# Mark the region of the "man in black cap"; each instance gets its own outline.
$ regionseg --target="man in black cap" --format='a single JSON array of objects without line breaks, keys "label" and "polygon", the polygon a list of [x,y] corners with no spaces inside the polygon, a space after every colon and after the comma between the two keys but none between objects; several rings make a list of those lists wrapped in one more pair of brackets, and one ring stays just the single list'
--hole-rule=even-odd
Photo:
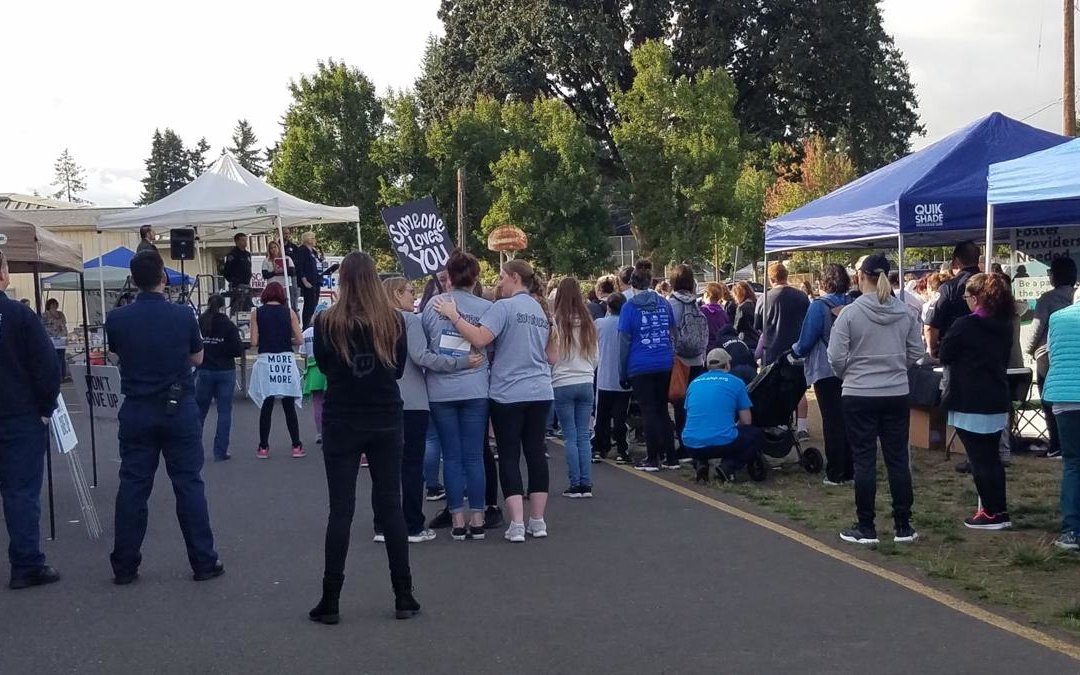
[{"label": "man in black cap", "polygon": [[189,307],[169,303],[163,294],[166,279],[163,261],[155,251],[136,253],[130,264],[131,278],[140,291],[133,303],[110,312],[106,324],[109,349],[119,355],[122,393],[126,396],[118,415],[119,427],[120,480],[115,509],[115,543],[111,558],[115,584],[125,585],[137,580],[141,556],[140,551],[147,525],[147,504],[162,455],[176,496],[176,511],[196,582],[218,577],[225,571],[215,550],[202,478],[203,456],[201,415],[195,401],[192,367],[202,364],[203,346],[199,325]]},{"label": "man in black cap", "polygon": [[40,545],[40,497],[46,454],[49,449],[48,425],[60,391],[59,363],[42,323],[34,312],[22,303],[9,299],[4,292],[11,283],[6,259],[0,251],[0,492],[9,539],[9,557],[11,568],[10,588],[19,589],[57,582],[61,576],[47,564]]}]

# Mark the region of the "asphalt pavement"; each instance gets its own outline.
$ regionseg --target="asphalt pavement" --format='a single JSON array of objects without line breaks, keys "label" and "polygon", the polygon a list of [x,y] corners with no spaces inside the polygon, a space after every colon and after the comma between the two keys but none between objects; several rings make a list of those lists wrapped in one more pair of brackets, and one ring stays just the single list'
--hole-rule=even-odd
[{"label": "asphalt pavement", "polygon": [[[371,541],[370,480],[362,475],[339,626],[313,625],[305,614],[319,597],[326,496],[321,458],[308,408],[300,414],[308,458],[290,459],[283,417],[276,410],[271,459],[256,460],[257,411],[248,400],[236,400],[230,463],[207,463],[204,473],[218,549],[228,573],[202,584],[191,580],[164,467],[157,477],[139,582],[127,587],[114,587],[108,562],[118,461],[115,422],[99,423],[99,486],[92,492],[107,533],[99,542],[87,538],[65,463],[55,462],[58,538],[45,546],[49,560],[65,577],[58,585],[15,592],[0,588],[0,673],[316,673],[692,672],[907,673],[913,672],[1060,673],[1080,671],[1077,661],[962,614],[929,599],[612,466],[594,465],[595,499],[569,500],[557,496],[567,482],[561,447],[552,444],[549,538],[511,546],[496,530],[483,542],[454,542],[443,529],[434,542],[411,545],[414,582],[423,613],[412,621],[395,621],[384,549]],[[75,412],[83,463],[90,474],[87,417]],[[214,411],[205,434],[208,456]]]}]

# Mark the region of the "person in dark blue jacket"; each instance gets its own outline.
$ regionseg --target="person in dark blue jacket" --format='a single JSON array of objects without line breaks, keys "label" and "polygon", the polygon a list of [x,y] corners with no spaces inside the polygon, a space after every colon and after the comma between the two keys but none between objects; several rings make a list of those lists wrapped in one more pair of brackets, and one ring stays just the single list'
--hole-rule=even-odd
[{"label": "person in dark blue jacket", "polygon": [[53,346],[40,320],[28,306],[8,298],[5,292],[11,283],[6,259],[0,251],[0,492],[9,539],[9,559],[11,567],[10,588],[19,589],[57,582],[61,576],[48,565],[40,545],[40,497],[46,454],[49,448],[48,429],[49,419],[56,408],[60,387],[60,370]]},{"label": "person in dark blue jacket", "polygon": [[635,467],[640,470],[654,472],[659,470],[662,462],[665,468],[677,469],[679,465],[674,440],[674,426],[668,413],[668,392],[674,358],[672,335],[675,322],[671,304],[650,288],[652,279],[652,263],[644,258],[636,262],[631,280],[635,293],[624,306],[620,314],[618,327],[621,347],[620,380],[631,388],[641,409],[646,437],[647,457]]},{"label": "person in dark blue jacket", "polygon": [[122,586],[136,581],[141,560],[141,548],[147,525],[148,500],[162,455],[176,496],[176,512],[196,581],[206,581],[225,573],[214,546],[201,471],[204,463],[200,414],[194,395],[193,367],[203,363],[203,343],[197,319],[188,307],[169,303],[163,294],[166,280],[162,258],[154,250],[137,253],[130,262],[131,279],[140,290],[133,304],[115,309],[107,318],[105,327],[109,349],[119,356],[121,390],[125,398],[118,415],[120,468],[115,513],[115,540],[111,560],[115,583]]}]

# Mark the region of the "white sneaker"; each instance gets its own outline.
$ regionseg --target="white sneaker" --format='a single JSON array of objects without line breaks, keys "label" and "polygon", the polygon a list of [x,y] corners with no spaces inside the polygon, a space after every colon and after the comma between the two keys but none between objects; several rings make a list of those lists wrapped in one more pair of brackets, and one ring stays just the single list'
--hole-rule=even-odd
[{"label": "white sneaker", "polygon": [[376,533],[373,537],[373,542],[378,543],[384,543],[385,541],[385,535],[381,533]]},{"label": "white sneaker", "polygon": [[425,529],[417,534],[408,536],[408,541],[411,543],[422,543],[436,539],[437,535],[435,531],[431,529]]},{"label": "white sneaker", "polygon": [[526,536],[526,529],[524,523],[514,523],[512,522],[503,537],[512,543],[521,543],[525,542]]},{"label": "white sneaker", "polygon": [[530,518],[528,524],[527,530],[529,534],[535,538],[546,538],[548,535],[546,523],[543,519],[536,519]]}]

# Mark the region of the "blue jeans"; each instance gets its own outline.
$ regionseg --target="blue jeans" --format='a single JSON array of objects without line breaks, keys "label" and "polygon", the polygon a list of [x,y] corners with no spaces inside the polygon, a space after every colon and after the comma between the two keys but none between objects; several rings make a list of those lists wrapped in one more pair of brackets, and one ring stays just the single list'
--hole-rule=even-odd
[{"label": "blue jeans", "polygon": [[212,400],[216,400],[217,422],[213,448],[214,456],[218,461],[227,457],[229,445],[232,409],[236,380],[235,370],[219,370],[199,369],[196,383],[195,397],[204,426]]},{"label": "blue jeans", "polygon": [[590,419],[594,401],[593,389],[590,382],[572,385],[556,387],[554,391],[554,409],[561,425],[565,447],[570,485],[592,487],[591,469]]},{"label": "blue jeans", "polygon": [[114,549],[110,557],[114,574],[120,576],[137,572],[141,561],[141,548],[147,528],[148,503],[160,459],[164,457],[167,473],[172,484],[176,502],[176,514],[185,543],[189,562],[195,573],[210,571],[218,560],[214,545],[201,471],[204,462],[201,425],[197,406],[192,398],[183,397],[174,416],[166,415],[164,400],[126,398],[119,412],[119,453],[121,461],[114,524]]},{"label": "blue jeans", "polygon": [[40,546],[40,501],[46,454],[49,449],[48,428],[37,415],[21,415],[0,419],[0,495],[9,538],[8,552],[12,579],[26,577],[37,573],[46,562]]},{"label": "blue jeans", "polygon": [[485,507],[485,474],[483,458],[483,441],[487,429],[488,399],[468,399],[462,401],[430,402],[431,421],[438,433],[443,455],[445,484],[447,495],[447,507],[450,513],[459,513],[463,511],[466,491],[469,497],[469,511],[482,512]]},{"label": "blue jeans", "polygon": [[440,464],[442,457],[442,450],[439,441],[438,433],[435,428],[434,424],[429,422],[427,428],[425,442],[425,451],[423,461],[423,475],[425,484],[427,488],[435,488],[439,484],[439,478]]},{"label": "blue jeans", "polygon": [[1063,466],[1061,489],[1060,506],[1063,518],[1062,531],[1080,534],[1080,411],[1071,411],[1056,416],[1059,440],[1062,452]]}]

